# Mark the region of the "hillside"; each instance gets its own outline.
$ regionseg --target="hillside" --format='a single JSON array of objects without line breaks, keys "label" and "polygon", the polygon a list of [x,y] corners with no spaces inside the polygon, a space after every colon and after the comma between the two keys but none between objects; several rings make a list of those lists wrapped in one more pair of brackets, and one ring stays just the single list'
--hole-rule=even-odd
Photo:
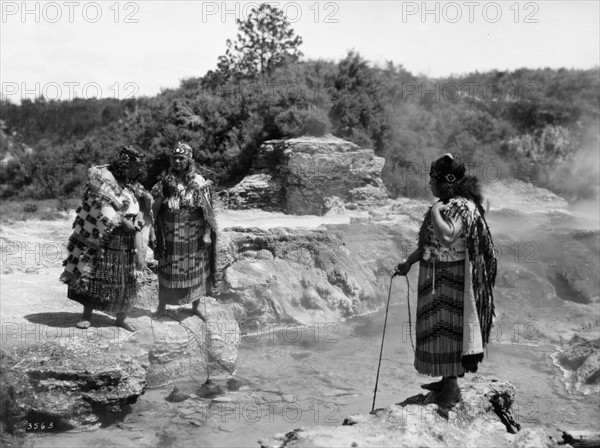
[{"label": "hillside", "polygon": [[[20,171],[7,173],[2,179],[1,198],[48,198],[60,196],[76,197],[80,193],[86,166],[103,162],[123,143],[135,143],[148,152],[146,184],[152,185],[166,166],[166,151],[178,141],[186,141],[194,148],[196,160],[220,188],[231,187],[251,171],[251,163],[260,145],[267,140],[329,133],[355,143],[387,159],[382,175],[384,183],[392,196],[420,197],[427,193],[424,183],[415,182],[427,174],[429,161],[441,153],[450,151],[472,164],[479,176],[488,180],[515,178],[546,187],[572,201],[597,198],[600,101],[600,75],[598,70],[537,70],[523,69],[512,72],[475,73],[447,79],[429,79],[415,76],[399,66],[373,67],[358,54],[351,52],[339,62],[305,60],[281,67],[262,81],[250,78],[223,79],[210,72],[203,76],[182,81],[179,88],[166,90],[154,97],[123,100],[76,99],[69,101],[24,100],[20,105],[3,102],[0,114],[6,134],[2,136],[2,150],[21,162]],[[13,153],[11,140],[32,148],[33,154]]]}]

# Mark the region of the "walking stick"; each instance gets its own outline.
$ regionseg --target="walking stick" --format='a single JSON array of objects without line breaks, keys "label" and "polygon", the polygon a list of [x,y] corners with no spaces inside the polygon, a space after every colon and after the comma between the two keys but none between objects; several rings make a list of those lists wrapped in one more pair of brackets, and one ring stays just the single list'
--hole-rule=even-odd
[{"label": "walking stick", "polygon": [[[206,352],[206,370],[207,378],[203,386],[207,386],[211,384],[210,375],[209,361],[210,361],[209,351],[209,347],[207,345]],[[206,319],[207,322],[208,320],[207,313],[207,309],[206,305],[207,297],[204,297],[204,315]],[[207,333],[208,331],[208,324],[207,326]]]},{"label": "walking stick", "polygon": [[379,358],[374,394],[371,413],[374,409],[375,405],[379,374],[380,372],[381,361],[384,343],[385,334],[387,322],[388,313],[391,294],[392,283],[393,281],[394,275],[391,275],[390,283],[387,303],[383,331],[382,340]]},{"label": "walking stick", "polygon": [[[394,273],[391,277],[385,316],[381,347],[380,352],[377,373],[374,394],[371,413],[373,411],[375,406],[377,389],[382,355],[387,321],[388,312],[391,294],[391,290],[392,284],[393,279],[396,274]],[[411,344],[414,352],[415,350],[414,343],[412,337],[412,327],[410,305],[410,286],[408,276],[405,276],[407,283],[408,304],[409,322],[409,335],[411,340]]]}]

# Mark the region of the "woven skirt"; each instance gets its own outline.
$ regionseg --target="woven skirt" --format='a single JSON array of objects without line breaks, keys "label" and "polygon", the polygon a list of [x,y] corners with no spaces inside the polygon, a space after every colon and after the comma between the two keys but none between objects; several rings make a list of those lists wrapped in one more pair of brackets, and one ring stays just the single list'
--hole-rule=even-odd
[{"label": "woven skirt", "polygon": [[464,369],[461,363],[461,359],[463,348],[463,321],[465,266],[464,260],[445,262],[438,261],[434,263],[422,260],[419,271],[416,334],[415,367],[419,373],[434,376],[460,376],[464,374]]},{"label": "woven skirt", "polygon": [[206,296],[206,288],[202,285],[186,288],[169,288],[159,284],[159,303],[173,305],[185,305],[200,299]]},{"label": "woven skirt", "polygon": [[202,213],[200,209],[189,211],[179,211],[161,210],[158,218],[160,222],[157,227],[159,298],[159,303],[179,305],[186,304],[205,296],[210,288],[210,265],[209,256],[211,246],[204,244],[203,239],[206,226]]},{"label": "woven skirt", "polygon": [[117,227],[111,234],[104,248],[103,258],[93,270],[90,275],[89,282],[84,290],[68,287],[68,298],[97,310],[114,313],[125,312],[133,308],[137,295],[137,285],[135,277],[135,233],[127,232],[121,227]]}]

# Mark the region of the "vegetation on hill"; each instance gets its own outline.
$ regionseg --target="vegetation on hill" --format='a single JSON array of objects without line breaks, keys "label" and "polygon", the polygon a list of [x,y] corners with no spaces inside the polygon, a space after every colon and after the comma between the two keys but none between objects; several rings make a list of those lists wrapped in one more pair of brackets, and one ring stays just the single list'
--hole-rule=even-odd
[{"label": "vegetation on hill", "polygon": [[[88,166],[103,163],[123,144],[136,143],[148,153],[146,185],[151,186],[168,166],[168,151],[180,140],[194,147],[194,157],[220,189],[236,183],[249,171],[254,154],[262,142],[271,139],[330,133],[372,149],[387,159],[383,178],[392,195],[419,196],[426,193],[430,160],[450,151],[467,161],[475,174],[489,181],[518,178],[546,187],[573,200],[597,194],[598,168],[588,161],[597,160],[600,108],[600,75],[598,70],[522,69],[511,72],[493,71],[434,80],[413,74],[390,62],[384,67],[375,67],[353,50],[338,62],[300,58],[301,38],[296,35],[277,8],[262,6],[244,21],[238,21],[239,34],[235,42],[228,41],[225,55],[220,57],[214,70],[198,77],[183,80],[178,88],[165,90],[154,97],[123,100],[107,99],[77,99],[70,101],[23,100],[19,106],[3,100],[0,115],[4,128],[0,136],[1,177],[0,198],[39,198],[79,196]],[[12,158],[6,155],[23,144],[33,148],[33,153]]]}]

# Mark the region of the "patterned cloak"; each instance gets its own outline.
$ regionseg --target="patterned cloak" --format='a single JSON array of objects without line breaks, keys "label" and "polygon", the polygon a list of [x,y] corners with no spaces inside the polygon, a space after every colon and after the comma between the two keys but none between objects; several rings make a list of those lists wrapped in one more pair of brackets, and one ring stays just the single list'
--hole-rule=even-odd
[{"label": "patterned cloak", "polygon": [[[443,217],[449,220],[458,218],[462,220],[463,231],[471,268],[472,285],[484,346],[488,343],[492,324],[495,316],[493,291],[497,270],[497,263],[492,236],[484,216],[484,212],[480,205],[476,205],[474,213],[468,208],[467,199],[457,197],[450,200],[442,213]],[[433,260],[443,250],[443,246],[438,242],[433,232],[430,208],[425,215],[424,220],[419,232],[419,248],[424,249],[428,247]]]},{"label": "patterned cloak", "polygon": [[[175,254],[167,254],[167,240],[166,235],[168,223],[164,221],[164,209],[168,210],[169,214],[187,213],[191,216],[200,216],[200,221],[210,229],[211,241],[208,256],[209,281],[213,287],[216,283],[217,249],[217,225],[213,207],[212,190],[212,182],[193,172],[186,175],[186,180],[181,180],[172,174],[168,174],[152,188],[152,194],[155,198],[162,197],[163,203],[156,219],[156,244],[154,253],[157,260],[165,259]],[[187,269],[196,270],[196,266],[177,267],[173,266],[173,271],[181,271],[181,278],[169,280],[161,279],[168,287],[181,288],[196,286],[197,281],[193,279],[185,279],[186,275],[183,271]],[[194,236],[194,239],[202,238],[203,234]]]},{"label": "patterned cloak", "polygon": [[111,235],[120,224],[122,218],[127,212],[132,202],[132,194],[131,190],[121,188],[111,172],[106,166],[91,167],[88,171],[88,177],[81,206],[76,209],[77,215],[73,224],[73,232],[69,239],[68,248],[69,255],[63,263],[65,267],[60,279],[75,290],[82,293],[86,292],[89,284],[90,275],[98,267],[102,260],[105,246]]}]

